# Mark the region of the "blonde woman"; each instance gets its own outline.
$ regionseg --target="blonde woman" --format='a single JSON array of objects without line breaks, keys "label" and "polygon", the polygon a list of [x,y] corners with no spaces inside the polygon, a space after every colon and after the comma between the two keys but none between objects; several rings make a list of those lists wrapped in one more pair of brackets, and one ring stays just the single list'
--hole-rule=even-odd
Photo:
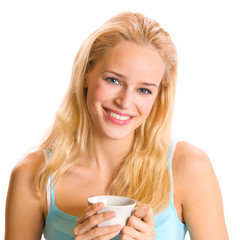
[{"label": "blonde woman", "polygon": [[[70,86],[60,108],[57,112],[55,121],[49,134],[36,152],[30,154],[13,169],[9,185],[6,208],[6,227],[5,240],[19,239],[30,240],[40,239],[43,233],[47,240],[93,239],[98,240],[116,239],[127,240],[137,239],[142,240],[176,240],[184,239],[187,229],[194,240],[227,240],[228,236],[225,224],[220,189],[209,159],[203,151],[185,142],[173,142],[171,138],[171,124],[176,83],[177,65],[176,49],[168,33],[162,29],[158,23],[140,14],[127,12],[115,16],[104,24],[83,43],[74,61]],[[87,200],[89,196],[106,194],[124,196],[136,199],[139,206],[129,219],[127,226],[117,225],[99,228],[95,225],[116,216],[114,212],[96,214],[103,206],[102,202],[88,207]]]}]

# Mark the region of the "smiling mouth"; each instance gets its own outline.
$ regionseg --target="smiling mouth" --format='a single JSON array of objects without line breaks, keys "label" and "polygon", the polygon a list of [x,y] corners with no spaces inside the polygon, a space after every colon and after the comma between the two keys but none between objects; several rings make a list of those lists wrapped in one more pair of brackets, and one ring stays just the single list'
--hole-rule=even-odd
[{"label": "smiling mouth", "polygon": [[120,115],[116,113],[111,111],[108,109],[106,109],[107,113],[112,117],[118,120],[126,121],[127,120],[131,118],[131,116],[126,116]]},{"label": "smiling mouth", "polygon": [[120,120],[126,120],[130,119],[130,116],[122,116],[108,110],[107,109],[108,114],[114,118]]},{"label": "smiling mouth", "polygon": [[104,108],[105,111],[113,118],[117,120],[124,121],[126,121],[130,119],[131,118],[133,118],[133,116],[125,114],[123,115],[124,114],[119,114],[114,111],[110,110],[111,109]]}]

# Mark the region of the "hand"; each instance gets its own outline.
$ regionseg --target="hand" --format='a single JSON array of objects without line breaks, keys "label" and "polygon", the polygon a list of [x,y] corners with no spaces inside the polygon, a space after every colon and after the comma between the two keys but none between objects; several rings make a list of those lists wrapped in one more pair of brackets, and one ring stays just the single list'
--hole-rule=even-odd
[{"label": "hand", "polygon": [[121,225],[116,225],[104,227],[97,227],[98,224],[107,220],[114,218],[117,214],[114,212],[105,212],[98,214],[97,212],[101,210],[104,206],[103,203],[96,203],[86,208],[82,215],[78,220],[77,222],[77,226],[74,228],[73,232],[75,236],[75,240],[83,240],[87,239],[96,240],[109,240],[113,238],[119,234],[122,227]]},{"label": "hand", "polygon": [[150,207],[144,204],[141,207],[137,208],[130,218],[129,219],[127,226],[126,226],[122,229],[122,233],[121,240],[152,240],[156,237],[156,233],[154,229],[155,225],[153,211]]}]

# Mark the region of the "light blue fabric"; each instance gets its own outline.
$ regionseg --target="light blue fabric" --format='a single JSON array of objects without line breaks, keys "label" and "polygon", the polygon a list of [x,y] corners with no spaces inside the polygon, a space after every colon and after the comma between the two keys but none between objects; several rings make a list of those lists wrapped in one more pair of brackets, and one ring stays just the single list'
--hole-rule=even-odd
[{"label": "light blue fabric", "polygon": [[[56,207],[55,203],[54,190],[53,186],[51,186],[51,208],[47,217],[44,230],[44,236],[46,240],[74,240],[73,230],[76,225],[77,217],[68,214],[62,211]],[[157,233],[156,240],[184,240],[187,229],[186,225],[181,222],[178,217],[176,210],[174,206],[173,197],[173,187],[171,193],[171,200],[170,204],[164,211],[154,217],[156,226],[155,229]],[[172,159],[175,147],[175,143],[172,143],[171,146],[168,157],[169,161],[169,169],[171,177],[172,182]],[[115,240],[119,240],[121,236],[118,236],[113,239]]]},{"label": "light blue fabric", "polygon": [[154,221],[155,219],[155,228],[157,235],[155,239],[158,240],[184,240],[187,230],[187,229],[186,225],[182,223],[178,217],[174,204],[173,194],[172,165],[172,160],[175,148],[175,144],[176,143],[172,142],[169,152],[168,156],[169,166],[169,170],[171,178],[171,197],[170,204],[164,211],[159,214],[155,216]]}]

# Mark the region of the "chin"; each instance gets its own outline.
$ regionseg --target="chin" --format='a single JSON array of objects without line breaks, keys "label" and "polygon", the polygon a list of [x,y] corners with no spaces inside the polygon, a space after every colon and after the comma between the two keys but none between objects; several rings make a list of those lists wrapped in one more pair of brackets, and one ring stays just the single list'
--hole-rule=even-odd
[{"label": "chin", "polygon": [[105,132],[105,136],[110,139],[113,140],[122,140],[130,137],[134,135],[133,132],[129,132],[117,131],[110,130],[107,132]]},{"label": "chin", "polygon": [[122,140],[128,137],[128,135],[118,135],[120,134],[115,135],[111,134],[112,135],[106,135],[106,137],[112,140],[117,140],[115,141]]}]

